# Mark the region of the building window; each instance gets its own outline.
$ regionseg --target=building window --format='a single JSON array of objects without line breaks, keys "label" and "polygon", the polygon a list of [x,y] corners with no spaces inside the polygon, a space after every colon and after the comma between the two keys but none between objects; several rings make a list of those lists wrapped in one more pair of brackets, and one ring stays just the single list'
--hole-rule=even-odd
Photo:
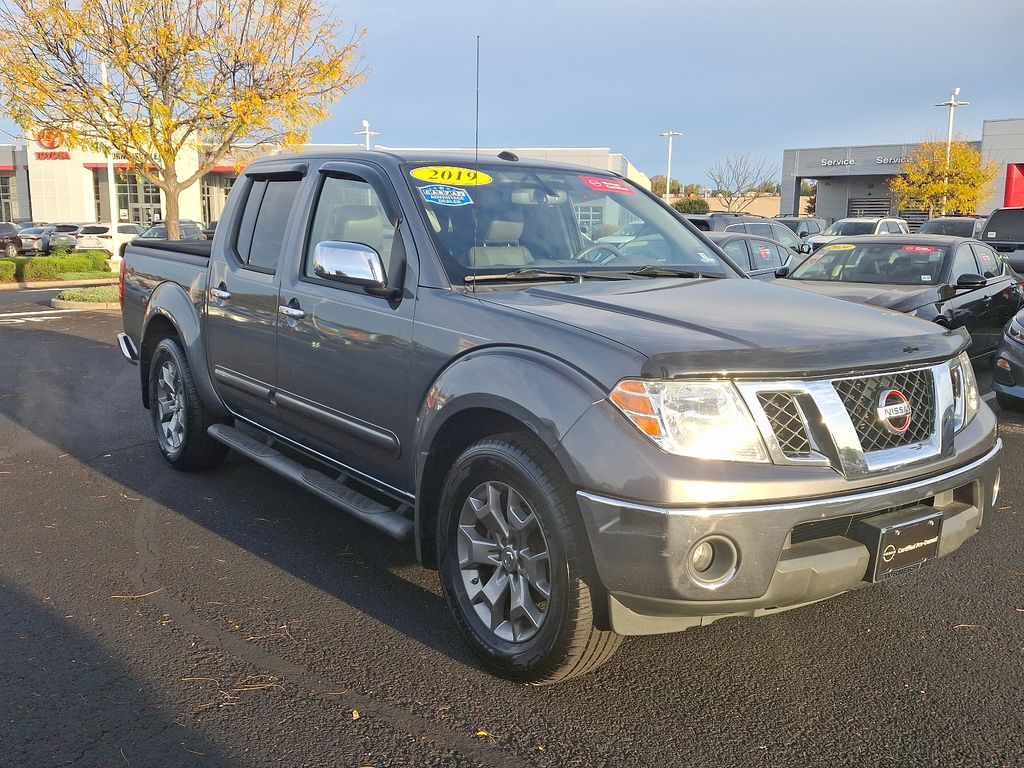
[{"label": "building window", "polygon": [[223,210],[227,198],[237,177],[223,176],[219,174],[208,174],[203,177],[201,189],[202,217],[204,221],[208,223],[218,221]]},{"label": "building window", "polygon": [[13,221],[14,217],[13,195],[14,191],[13,179],[7,175],[0,178],[0,220],[7,222]]},{"label": "building window", "polygon": [[597,205],[579,205],[575,206],[576,214],[580,229],[583,233],[590,237],[595,237],[594,233],[603,224],[604,211],[603,206]]},{"label": "building window", "polygon": [[[162,206],[159,188],[140,175],[134,173],[118,170],[115,174],[117,181],[118,221],[128,221],[145,226],[149,226],[155,221],[162,219],[161,210]],[[122,214],[127,211],[127,218]]]}]

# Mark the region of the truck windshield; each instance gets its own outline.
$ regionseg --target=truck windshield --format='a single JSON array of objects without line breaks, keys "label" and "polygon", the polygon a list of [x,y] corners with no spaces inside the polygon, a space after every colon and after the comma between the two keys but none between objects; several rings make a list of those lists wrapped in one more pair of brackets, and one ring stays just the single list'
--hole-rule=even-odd
[{"label": "truck windshield", "polygon": [[[406,172],[450,280],[459,284],[470,275],[500,274],[523,269],[543,271],[628,272],[650,265],[693,271],[704,276],[735,277],[741,276],[669,211],[628,182],[613,176],[534,168],[518,163],[513,166],[407,166]],[[632,239],[627,245],[599,241],[626,228]]]},{"label": "truck windshield", "polygon": [[824,247],[810,256],[791,275],[791,279],[836,282],[848,282],[899,285],[934,285],[939,284],[947,248],[930,245],[874,244],[857,245],[846,243],[836,243]]}]

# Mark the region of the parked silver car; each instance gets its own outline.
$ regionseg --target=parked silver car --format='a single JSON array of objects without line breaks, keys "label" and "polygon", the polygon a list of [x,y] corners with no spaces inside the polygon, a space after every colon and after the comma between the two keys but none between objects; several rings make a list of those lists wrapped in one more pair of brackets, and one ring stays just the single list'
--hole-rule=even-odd
[{"label": "parked silver car", "polygon": [[27,255],[44,255],[49,253],[50,245],[50,237],[55,228],[51,225],[46,226],[27,228],[21,231],[19,235],[22,241],[22,245],[18,252]]},{"label": "parked silver car", "polygon": [[53,226],[53,230],[50,235],[49,247],[51,252],[54,248],[63,247],[73,250],[77,244],[77,238],[82,225],[78,224],[58,224]]}]

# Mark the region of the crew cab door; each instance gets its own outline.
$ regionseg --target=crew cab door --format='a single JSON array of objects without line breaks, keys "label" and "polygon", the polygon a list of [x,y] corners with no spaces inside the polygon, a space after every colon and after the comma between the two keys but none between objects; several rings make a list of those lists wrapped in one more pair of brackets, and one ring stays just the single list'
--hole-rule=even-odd
[{"label": "crew cab door", "polygon": [[[281,284],[276,400],[289,436],[363,475],[405,492],[402,467],[413,458],[407,396],[412,376],[411,349],[416,282],[412,240],[401,223],[400,209],[388,178],[372,166],[355,163],[326,163],[320,168],[301,222],[303,236],[296,237]],[[318,277],[313,270],[313,256],[318,242],[358,243],[381,254],[391,295],[372,295],[363,286]]]},{"label": "crew cab door", "polygon": [[982,275],[989,281],[983,290],[988,298],[984,311],[984,324],[986,332],[991,335],[989,342],[992,348],[998,346],[1002,336],[1002,330],[1009,321],[1020,309],[1022,296],[1020,284],[1007,269],[1004,263],[990,247],[977,243],[971,243]]},{"label": "crew cab door", "polygon": [[260,167],[261,175],[244,175],[231,194],[240,196],[223,243],[211,256],[205,333],[207,356],[217,389],[227,406],[235,413],[271,429],[278,429],[281,424],[271,397],[277,380],[276,329],[278,322],[279,269],[284,243],[288,242],[293,209],[305,167],[292,164],[275,173],[268,172],[267,164]]}]

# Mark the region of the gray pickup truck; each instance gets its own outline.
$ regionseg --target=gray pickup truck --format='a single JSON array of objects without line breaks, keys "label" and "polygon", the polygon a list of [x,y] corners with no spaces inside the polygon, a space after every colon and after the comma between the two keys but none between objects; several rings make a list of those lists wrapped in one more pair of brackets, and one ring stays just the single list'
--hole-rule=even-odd
[{"label": "gray pickup truck", "polygon": [[[789,609],[896,576],[952,552],[976,532],[998,496],[1000,440],[964,352],[970,337],[920,320],[746,278],[710,241],[647,191],[609,172],[519,159],[512,153],[477,158],[455,153],[350,152],[281,156],[255,161],[238,178],[212,243],[134,242],[122,263],[123,355],[140,368],[142,396],[166,462],[181,470],[210,468],[233,449],[393,538],[414,541],[420,562],[437,570],[452,618],[474,652],[498,675],[541,685],[583,674],[609,659],[624,635],[679,631],[729,616],[754,616]],[[632,240],[600,243],[601,237],[638,221]]]}]

